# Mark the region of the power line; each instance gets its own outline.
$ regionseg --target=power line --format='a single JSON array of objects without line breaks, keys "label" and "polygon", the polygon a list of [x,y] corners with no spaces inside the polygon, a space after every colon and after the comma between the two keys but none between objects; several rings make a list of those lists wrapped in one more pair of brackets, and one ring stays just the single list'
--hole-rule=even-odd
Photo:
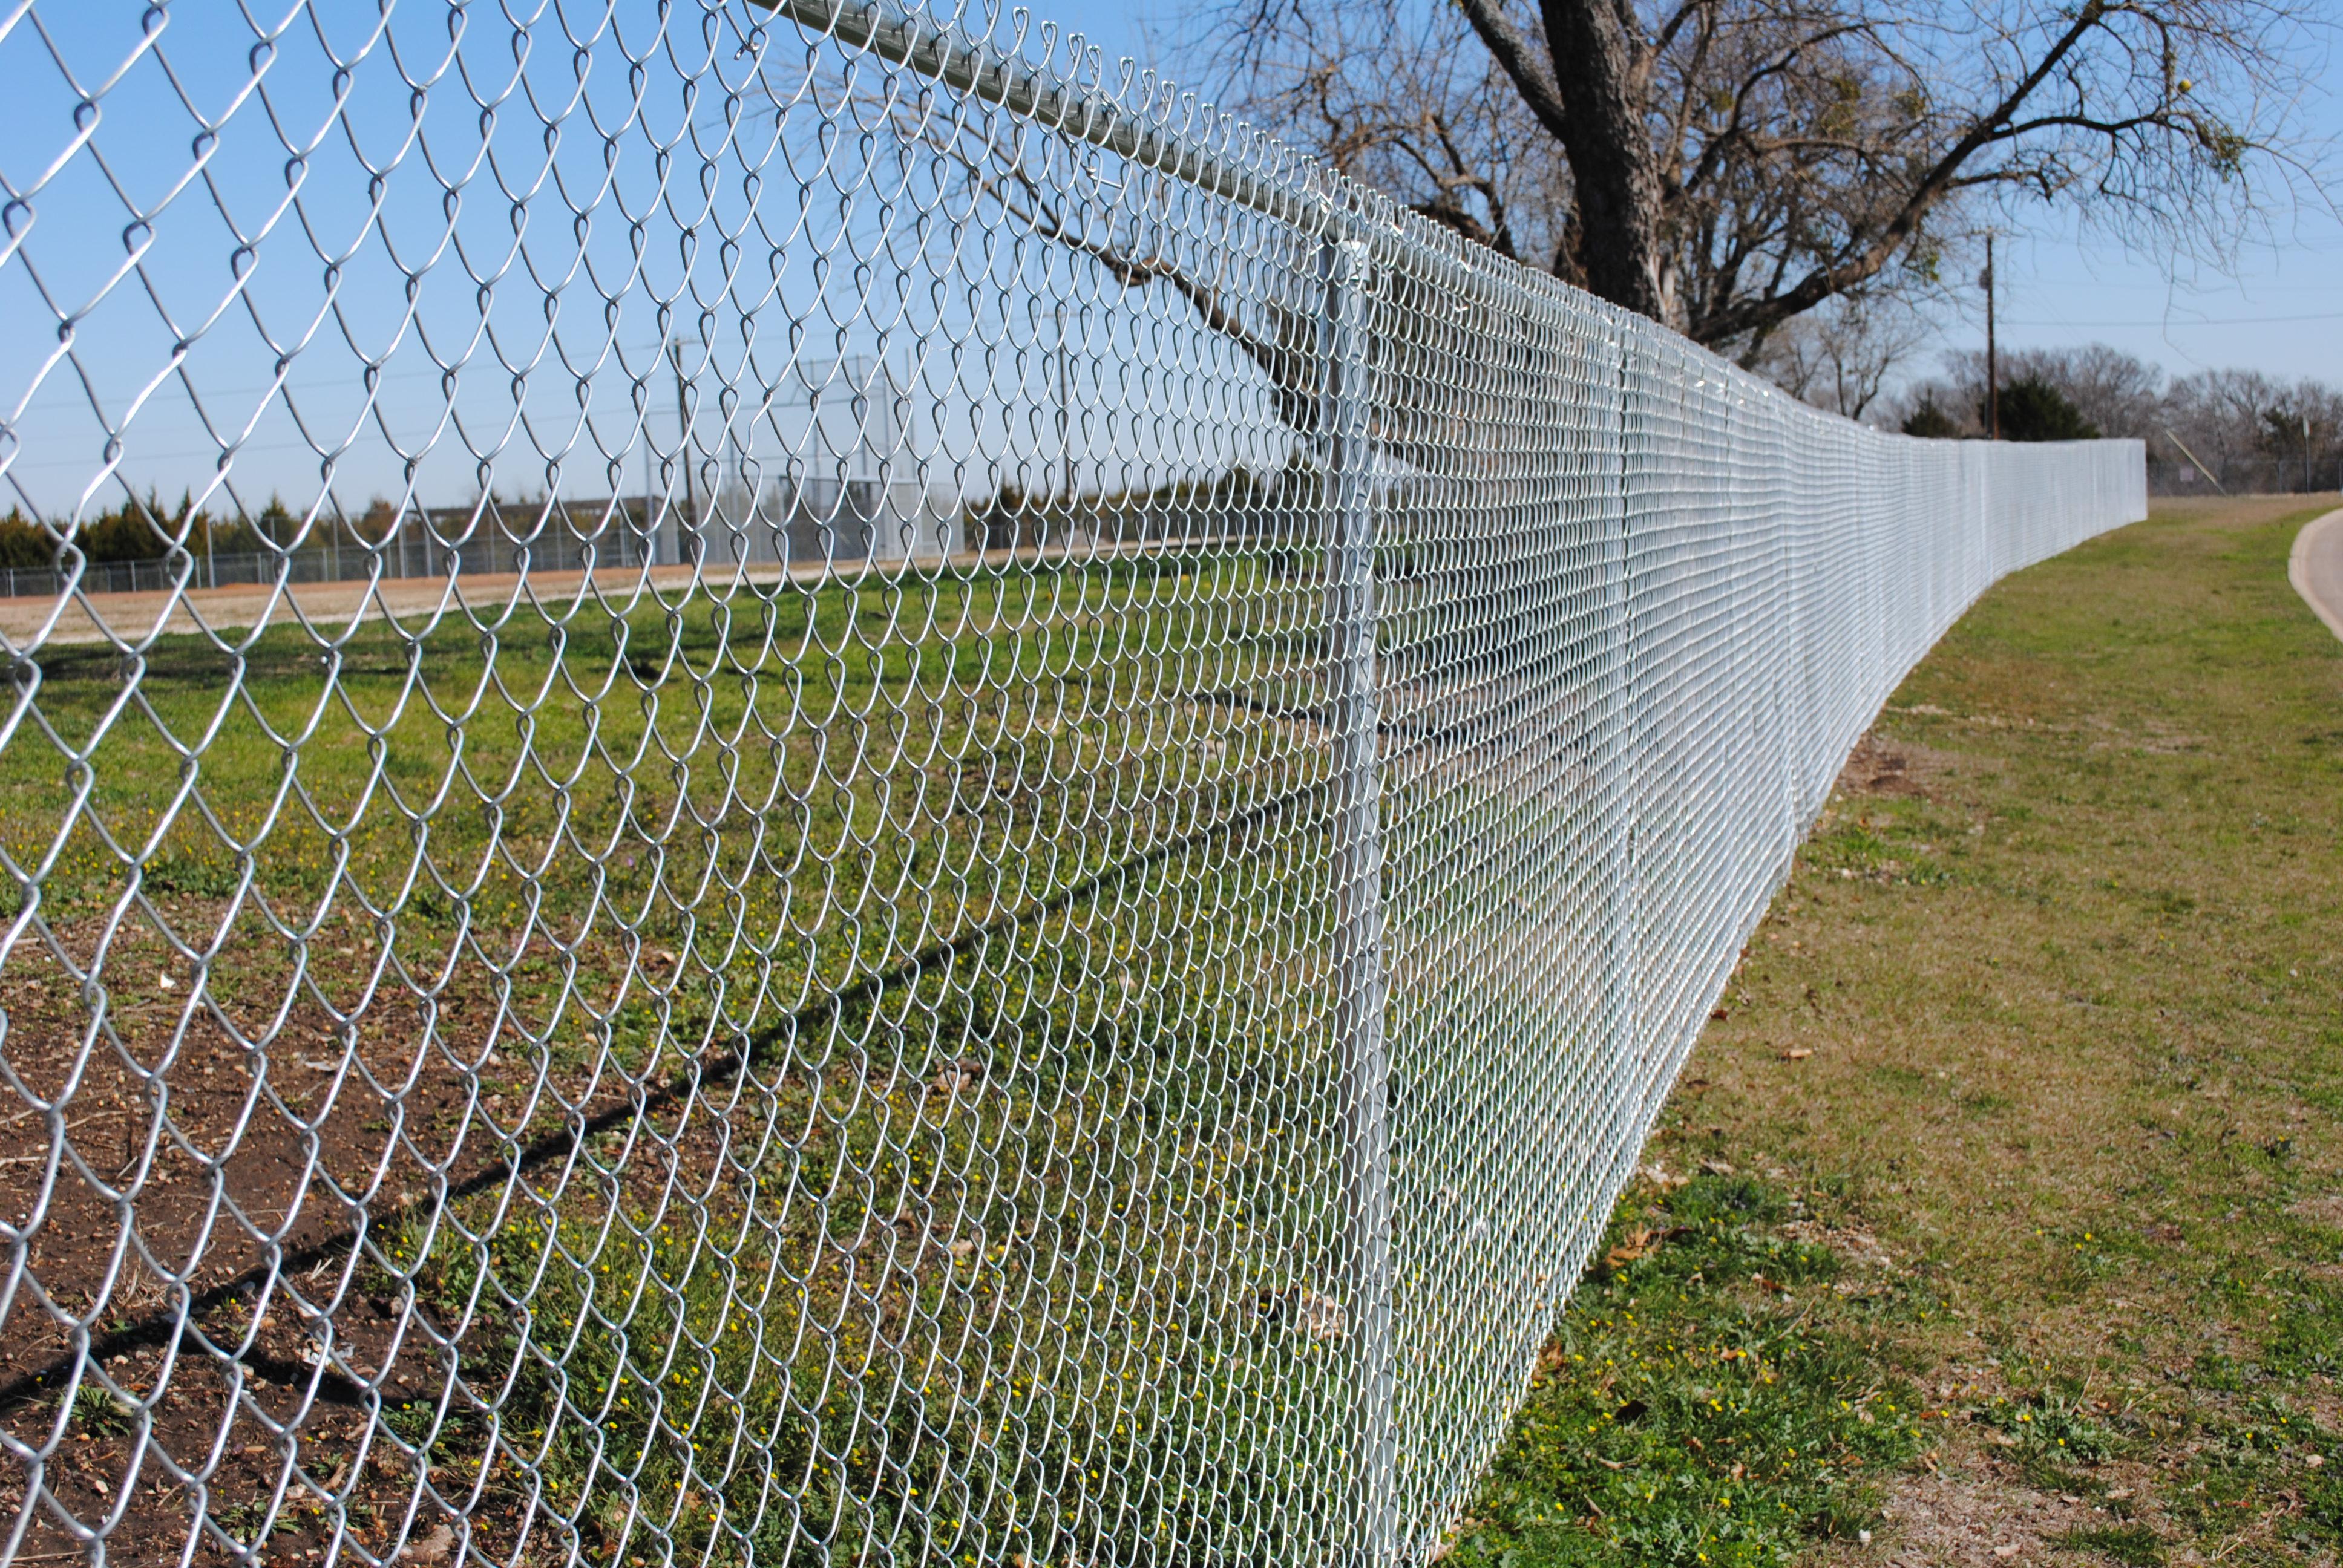
[{"label": "power line", "polygon": [[2257,324],[2278,324],[2343,319],[2343,311],[2298,315],[2223,317],[2069,320],[2061,319],[2011,320],[2005,324],[2031,327],[2201,327]]},{"label": "power line", "polygon": [[[351,379],[340,377],[330,379],[287,381],[280,387],[270,383],[203,388],[209,397],[237,397],[259,394],[336,393],[354,389]],[[469,373],[476,378],[493,376],[503,367],[492,362],[485,367],[468,363],[456,367],[408,366],[381,371],[377,380],[384,382],[444,377]],[[35,397],[26,407],[26,411],[86,407],[90,395],[77,387],[66,387]],[[621,353],[647,352],[664,357],[663,344],[617,346]],[[506,381],[538,375],[538,368],[521,372],[504,370],[500,378]],[[176,376],[155,387],[156,394],[176,383]],[[366,366],[360,361],[354,367],[360,377]]]}]

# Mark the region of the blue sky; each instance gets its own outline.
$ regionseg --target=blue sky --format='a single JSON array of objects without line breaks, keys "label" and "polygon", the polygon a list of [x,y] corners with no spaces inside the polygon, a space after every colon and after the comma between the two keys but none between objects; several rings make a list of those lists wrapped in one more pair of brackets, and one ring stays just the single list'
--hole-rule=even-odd
[{"label": "blue sky", "polygon": [[[2302,213],[2282,247],[2256,245],[2242,250],[2234,270],[2198,266],[2173,269],[2110,244],[2090,244],[2056,230],[2016,236],[2002,266],[2008,295],[2002,310],[2006,343],[2052,347],[2103,341],[2179,374],[2200,368],[2243,366],[2282,377],[2311,377],[2343,385],[2343,226],[2328,214]],[[1981,337],[1982,316],[1972,309],[1968,336]]]},{"label": "blue sky", "polygon": [[[1001,454],[1050,448],[1062,398],[1091,405],[1073,423],[1083,482],[1113,487],[1175,471],[1279,460],[1245,373],[1216,341],[1192,367],[1222,391],[1209,413],[1132,406],[1144,310],[1105,300],[1061,327],[1046,302],[1066,296],[1061,260],[1006,256],[960,236],[942,274],[923,274],[908,217],[874,218],[884,180],[840,183],[839,161],[883,156],[849,148],[821,155],[810,216],[775,196],[797,184],[771,116],[726,130],[708,96],[691,102],[679,84],[749,71],[732,8],[658,30],[650,0],[620,0],[613,24],[571,45],[560,20],[600,8],[543,6],[520,63],[498,8],[475,5],[453,45],[445,5],[400,5],[381,37],[373,5],[249,0],[249,14],[292,23],[265,59],[237,0],[36,0],[0,31],[0,176],[37,196],[8,219],[23,250],[0,268],[0,411],[16,409],[9,482],[43,516],[86,515],[148,485],[256,511],[276,491],[297,510],[411,493],[433,506],[475,495],[485,474],[501,494],[602,495],[680,482],[657,464],[682,425],[669,345],[683,345],[707,403],[689,417],[702,452],[754,426],[768,455],[805,448],[807,422],[717,407],[717,388],[778,387],[810,367],[883,361],[918,394],[964,494],[999,481]],[[2343,379],[2343,224],[2308,211],[2276,246],[2245,246],[2235,267],[2182,271],[2046,226],[2004,247],[2006,341],[2016,346],[2107,342],[2179,372],[2220,364]],[[1132,8],[1100,0],[1060,0],[1048,14],[1107,53],[1156,63],[1149,35],[1177,37],[1181,0]],[[669,188],[656,171],[661,145],[730,180],[702,192]],[[2316,121],[2343,129],[2343,69],[2328,62]],[[1975,301],[1947,314],[1945,347],[1982,341]],[[681,220],[740,242],[677,254]],[[84,146],[69,75],[103,106]],[[132,63],[144,19],[159,16],[165,49]],[[198,116],[227,126],[207,161],[196,156]],[[346,103],[334,99],[334,58],[357,60]],[[129,432],[119,471],[106,471],[108,431]],[[639,55],[649,88],[631,103],[626,65]],[[1081,357],[1069,376],[1054,346],[1063,329]],[[391,169],[378,206],[367,198],[369,167]],[[239,285],[236,235],[259,239]],[[70,358],[58,357],[59,316],[75,320]],[[884,228],[894,252],[850,255]],[[620,126],[608,166],[594,124]],[[159,215],[150,229],[126,228],[132,206]],[[187,384],[166,369],[184,339]],[[441,210],[449,188],[464,191],[459,220]],[[574,226],[566,199],[579,199],[594,223]],[[427,103],[423,142],[411,136],[417,103]]]},{"label": "blue sky", "polygon": [[[2131,254],[2115,240],[2081,235],[2039,208],[2016,215],[2024,228],[2001,244],[2003,340],[2014,347],[2059,347],[2104,342],[2178,374],[2199,368],[2240,365],[2288,378],[2308,376],[2343,385],[2343,222],[2326,210],[2303,210],[2286,216],[2268,242],[2242,243],[2232,263],[2174,265],[2172,257]],[[1112,53],[1149,56],[1149,35],[1177,38],[1180,15],[1172,4],[1130,5],[1065,0],[1053,12]],[[2313,128],[2343,140],[2343,51],[2328,53],[2319,94],[2307,107]],[[1982,299],[1945,317],[1942,339],[1946,347],[1983,347]],[[1192,83],[1208,96],[1212,84]]]},{"label": "blue sky", "polygon": [[739,6],[557,5],[467,8],[289,0],[45,0],[0,18],[0,77],[13,95],[0,134],[17,252],[0,266],[0,411],[24,410],[5,433],[10,504],[48,518],[89,515],[153,488],[220,514],[280,498],[297,515],[410,498],[426,506],[548,492],[576,499],[682,488],[669,457],[689,418],[700,484],[863,477],[871,454],[805,409],[809,379],[831,407],[900,401],[863,416],[870,431],[910,429],[920,482],[974,495],[1047,467],[1069,419],[1079,484],[1112,489],[1187,472],[1282,461],[1257,393],[1224,341],[1191,328],[1184,366],[1210,392],[1134,382],[1166,348],[1131,341],[1169,298],[1112,299],[1066,276],[1063,250],[957,226],[931,166],[891,134],[840,134],[839,55],[825,46],[810,86],[802,35]]}]

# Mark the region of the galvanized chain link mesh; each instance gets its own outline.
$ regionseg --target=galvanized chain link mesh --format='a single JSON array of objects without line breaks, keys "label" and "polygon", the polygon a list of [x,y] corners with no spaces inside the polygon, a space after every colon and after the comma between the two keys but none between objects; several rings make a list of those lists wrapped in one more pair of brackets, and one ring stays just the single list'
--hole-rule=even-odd
[{"label": "galvanized chain link mesh", "polygon": [[1996,448],[1891,438],[1806,411],[1665,332],[1472,247],[1042,27],[827,0],[425,0],[133,10],[22,0],[0,13],[0,467],[11,702],[0,746],[3,1442],[16,1493],[0,1560],[986,1564],[1423,1562],[1460,1513],[1686,1049],[1848,748],[1903,672],[1995,578],[2143,512],[2137,444]]}]

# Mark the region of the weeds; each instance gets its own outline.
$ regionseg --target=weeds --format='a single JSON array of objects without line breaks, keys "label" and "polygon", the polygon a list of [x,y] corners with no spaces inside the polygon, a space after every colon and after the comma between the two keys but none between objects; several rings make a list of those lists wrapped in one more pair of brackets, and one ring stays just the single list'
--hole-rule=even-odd
[{"label": "weeds", "polygon": [[1786,1229],[1804,1207],[1774,1187],[1744,1177],[1703,1176],[1664,1197],[1646,1188],[1623,1204],[1604,1245],[1616,1262],[1581,1286],[1531,1381],[1527,1404],[1450,1561],[1459,1564],[1553,1563],[1769,1564],[1786,1561],[1815,1538],[1856,1535],[1885,1473],[1925,1447],[1923,1410],[1907,1382],[1876,1366],[1850,1326],[1844,1263],[1828,1247],[1800,1239]]},{"label": "weeds", "polygon": [[95,1436],[119,1436],[132,1432],[137,1424],[138,1406],[117,1394],[93,1382],[85,1382],[76,1390],[74,1397],[72,1421],[78,1430]]},{"label": "weeds", "polygon": [[2164,1561],[2163,1543],[2153,1531],[2138,1524],[2071,1529],[2051,1537],[2048,1543],[2065,1551],[2096,1553],[2127,1568],[2157,1568]]}]

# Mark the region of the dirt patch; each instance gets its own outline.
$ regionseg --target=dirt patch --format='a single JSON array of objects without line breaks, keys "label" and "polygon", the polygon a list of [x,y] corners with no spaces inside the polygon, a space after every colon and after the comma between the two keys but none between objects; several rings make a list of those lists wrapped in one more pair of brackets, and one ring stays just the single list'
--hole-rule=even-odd
[{"label": "dirt patch", "polygon": [[2092,1533],[2147,1529],[2133,1522],[2128,1505],[2137,1489],[2112,1479],[2096,1500],[2076,1493],[2056,1493],[2036,1489],[2003,1463],[1983,1453],[1953,1452],[1940,1456],[1933,1467],[1898,1475],[1882,1509],[1880,1540],[1873,1551],[1848,1559],[1883,1560],[1907,1568],[1974,1568],[1983,1565],[2066,1559],[2077,1546],[2087,1554]]},{"label": "dirt patch", "polygon": [[2289,1206],[2288,1212],[2297,1217],[2328,1228],[2343,1230],[2343,1191],[2329,1191],[2300,1198]]},{"label": "dirt patch", "polygon": [[1836,789],[1845,795],[1934,799],[1937,795],[1931,787],[1965,771],[1975,772],[1982,766],[1976,759],[1906,741],[1889,741],[1867,732],[1854,749],[1840,773]]},{"label": "dirt patch", "polygon": [[[25,1240],[11,1308],[0,1319],[0,1429],[38,1458],[24,1481],[88,1526],[119,1510],[106,1560],[132,1566],[184,1563],[192,1533],[203,1558],[229,1549],[223,1529],[249,1543],[281,1493],[266,1561],[302,1561],[329,1544],[337,1503],[370,1552],[447,1521],[430,1495],[462,1495],[475,1477],[425,1476],[393,1430],[427,1430],[434,1409],[462,1409],[496,1392],[461,1387],[450,1347],[497,1329],[493,1313],[460,1322],[381,1266],[442,1214],[449,1191],[503,1187],[539,1152],[643,1101],[604,1054],[531,1028],[527,942],[499,977],[481,964],[448,964],[437,988],[412,984],[411,952],[386,952],[360,928],[329,925],[304,943],[236,935],[212,946],[200,984],[183,948],[150,923],[90,919],[52,923],[50,943],[19,942],[0,978],[7,1067],[21,1101],[58,1107],[16,1112],[0,1163],[0,1217]],[[581,1201],[647,1205],[679,1179],[703,1191],[723,1155],[708,1117],[660,1116],[674,1124],[613,1181],[569,1180]],[[39,1507],[21,1548],[27,1560],[74,1553],[74,1536]],[[225,907],[189,903],[168,910],[169,929],[215,931],[234,917]],[[473,1511],[475,1543],[493,1537],[497,1522]],[[106,989],[85,984],[102,951]],[[348,1244],[363,1223],[373,1257]],[[70,1393],[78,1355],[91,1358]]]},{"label": "dirt patch", "polygon": [[1825,1247],[1849,1265],[1893,1271],[1896,1262],[1874,1234],[1859,1227],[1839,1227],[1809,1219],[1786,1222],[1783,1228],[1785,1234],[1805,1242]]}]

